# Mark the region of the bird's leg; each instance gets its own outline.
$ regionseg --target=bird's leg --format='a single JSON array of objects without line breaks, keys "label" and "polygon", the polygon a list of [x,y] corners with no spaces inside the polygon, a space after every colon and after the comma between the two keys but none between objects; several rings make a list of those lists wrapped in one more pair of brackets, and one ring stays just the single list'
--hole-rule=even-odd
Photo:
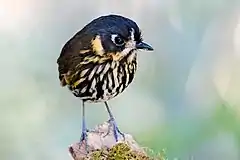
[{"label": "bird's leg", "polygon": [[81,134],[80,143],[83,143],[85,141],[86,146],[85,144],[86,149],[85,147],[86,151],[87,151],[87,131],[85,117],[85,104],[83,100],[82,107],[82,133]]},{"label": "bird's leg", "polygon": [[110,120],[109,121],[111,126],[113,126],[113,129],[114,137],[117,143],[119,139],[118,140],[119,137],[119,133],[123,138],[124,140],[125,138],[124,134],[118,129],[118,128],[112,113],[111,112],[109,107],[106,101],[105,104],[105,105],[110,118]]}]

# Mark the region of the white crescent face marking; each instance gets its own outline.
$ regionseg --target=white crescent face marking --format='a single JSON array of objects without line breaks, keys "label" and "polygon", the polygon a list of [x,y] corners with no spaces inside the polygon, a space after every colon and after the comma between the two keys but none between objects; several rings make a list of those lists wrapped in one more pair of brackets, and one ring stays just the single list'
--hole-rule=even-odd
[{"label": "white crescent face marking", "polygon": [[112,42],[115,42],[115,38],[118,37],[118,34],[112,34],[111,37]]},{"label": "white crescent face marking", "polygon": [[124,57],[125,56],[129,54],[131,50],[137,49],[136,48],[136,42],[134,36],[135,30],[132,28],[130,32],[131,36],[130,34],[130,40],[126,43],[125,48],[121,53],[121,55],[122,53]]},{"label": "white crescent face marking", "polygon": [[131,34],[131,40],[134,41],[135,41],[134,35],[135,31],[132,27],[130,32]]}]

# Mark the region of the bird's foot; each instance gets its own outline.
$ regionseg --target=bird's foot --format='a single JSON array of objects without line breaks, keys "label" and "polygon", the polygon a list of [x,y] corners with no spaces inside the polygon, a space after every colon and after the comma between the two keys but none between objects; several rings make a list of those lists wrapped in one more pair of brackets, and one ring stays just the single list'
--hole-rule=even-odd
[{"label": "bird's foot", "polygon": [[83,130],[80,138],[80,146],[81,148],[84,147],[83,150],[83,152],[88,153],[88,147],[87,138],[87,134],[88,130]]},{"label": "bird's foot", "polygon": [[88,140],[87,139],[87,134],[88,130],[84,130],[86,131],[82,131],[81,138],[80,137],[80,142]]},{"label": "bird's foot", "polygon": [[[125,137],[124,133],[121,132],[117,126],[116,122],[115,122],[114,118],[112,118],[109,120],[110,126],[110,128],[113,127],[112,130],[113,128],[114,139],[115,137],[116,142],[118,142],[121,135],[123,138],[124,141],[125,139]],[[110,132],[110,129],[109,129],[107,134],[106,134],[107,136]]]}]

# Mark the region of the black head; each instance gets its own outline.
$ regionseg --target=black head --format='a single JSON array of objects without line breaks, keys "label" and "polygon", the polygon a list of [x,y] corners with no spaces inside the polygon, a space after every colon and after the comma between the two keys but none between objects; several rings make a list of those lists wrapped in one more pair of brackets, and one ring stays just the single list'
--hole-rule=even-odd
[{"label": "black head", "polygon": [[93,37],[92,41],[92,45],[93,49],[98,53],[96,54],[111,53],[119,53],[128,54],[132,50],[142,49],[147,50],[153,50],[153,48],[149,45],[143,42],[141,32],[137,24],[132,20],[122,16],[118,15],[109,15],[105,16],[102,16],[93,20],[82,29],[79,34],[85,35],[87,34],[92,36],[90,37]]}]

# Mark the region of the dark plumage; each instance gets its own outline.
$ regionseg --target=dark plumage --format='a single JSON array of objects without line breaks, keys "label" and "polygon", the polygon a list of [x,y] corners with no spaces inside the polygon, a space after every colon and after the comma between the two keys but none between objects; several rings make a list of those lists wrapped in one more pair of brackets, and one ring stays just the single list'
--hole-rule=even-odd
[{"label": "dark plumage", "polygon": [[[62,86],[67,86],[75,96],[83,100],[83,110],[84,108],[84,102],[104,102],[108,110],[110,116],[110,120],[112,120],[115,127],[116,135],[115,137],[117,141],[117,133],[120,133],[116,126],[114,119],[109,109],[106,101],[111,99],[120,93],[123,92],[132,81],[137,67],[136,54],[137,49],[153,50],[150,46],[142,42],[142,36],[139,28],[135,22],[127,18],[117,15],[109,15],[107,16],[102,16],[93,20],[77,33],[65,44],[57,61],[59,73],[59,77]],[[84,140],[86,130],[84,127],[83,130],[82,140]],[[83,118],[84,116],[84,109],[83,111]],[[83,127],[85,126],[85,121],[84,122]]]}]

